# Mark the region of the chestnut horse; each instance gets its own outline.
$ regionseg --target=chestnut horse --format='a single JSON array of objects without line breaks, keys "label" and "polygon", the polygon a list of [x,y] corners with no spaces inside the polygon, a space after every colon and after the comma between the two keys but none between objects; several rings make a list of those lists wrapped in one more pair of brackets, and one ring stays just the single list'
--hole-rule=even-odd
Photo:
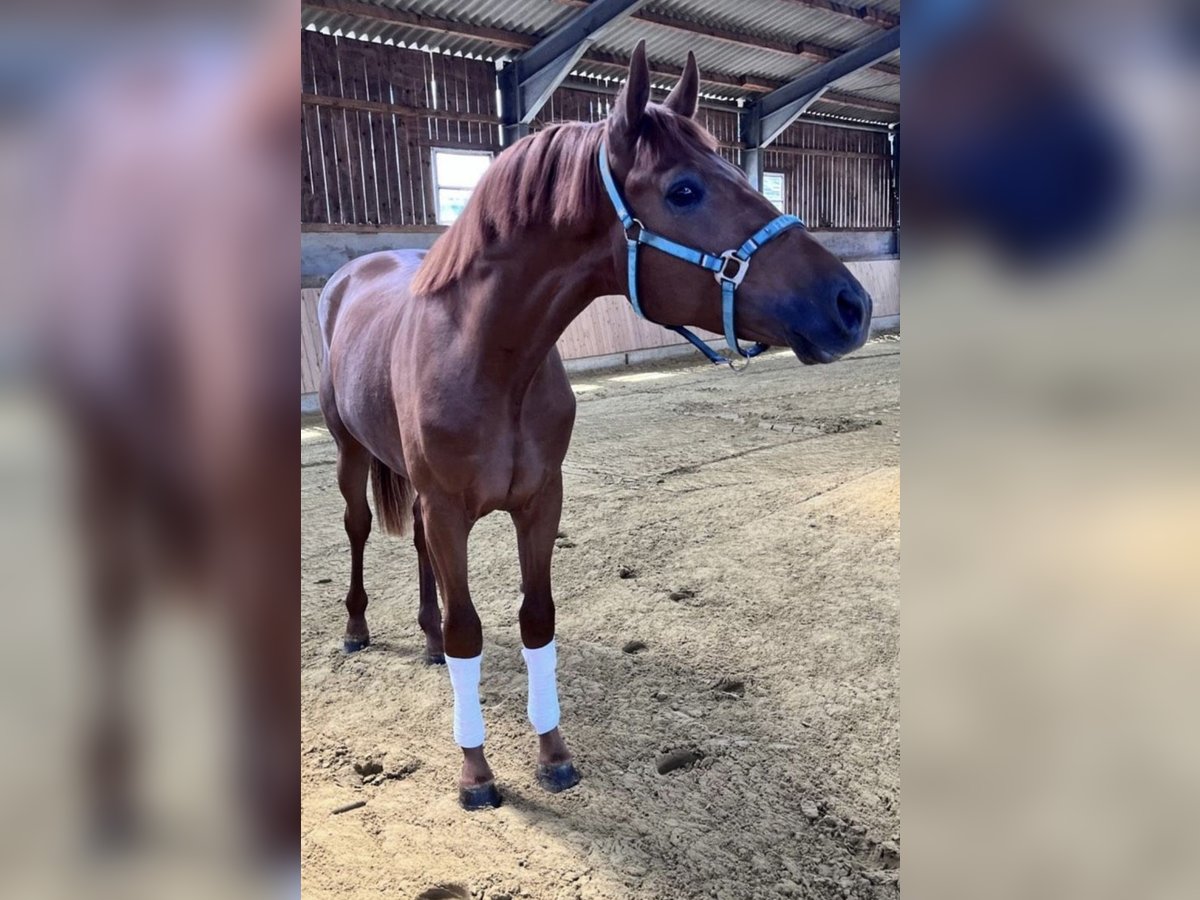
[{"label": "chestnut horse", "polygon": [[690,55],[682,79],[662,105],[649,103],[649,75],[642,45],[633,54],[628,81],[605,123],[555,125],[519,141],[495,158],[460,218],[427,253],[403,251],[375,253],[353,260],[334,275],[320,297],[320,320],[328,352],[319,399],[338,450],[338,475],[352,555],[345,648],[353,652],[369,643],[362,555],[372,520],[366,494],[369,473],[385,530],[400,532],[410,511],[419,565],[420,621],[429,662],[447,663],[455,696],[454,734],[464,754],[459,799],[469,809],[501,802],[483,748],[484,731],[478,696],[482,632],[468,587],[467,542],[473,523],[494,510],[508,511],[516,527],[522,583],[519,623],[530,684],[529,717],[539,738],[538,781],[549,791],[564,790],[580,779],[558,727],[551,561],[562,506],[562,466],[572,431],[576,402],[554,342],[595,297],[624,293],[640,301],[639,310],[660,324],[724,330],[723,301],[737,295],[735,337],[791,348],[804,363],[829,362],[862,345],[868,332],[872,301],[849,271],[790,217],[784,217],[716,152],[716,142],[694,119],[699,75]]}]

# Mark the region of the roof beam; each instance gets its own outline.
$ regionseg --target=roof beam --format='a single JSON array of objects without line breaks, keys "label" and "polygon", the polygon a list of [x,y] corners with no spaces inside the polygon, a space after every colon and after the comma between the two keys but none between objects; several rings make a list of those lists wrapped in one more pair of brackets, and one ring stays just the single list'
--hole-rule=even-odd
[{"label": "roof beam", "polygon": [[864,97],[830,89],[823,93],[820,99],[827,102],[834,103],[887,113],[894,115],[899,115],[900,105],[895,103]]},{"label": "roof beam", "polygon": [[837,80],[875,62],[900,46],[900,31],[898,27],[882,32],[837,58],[821,65],[761,97],[745,111],[741,121],[742,139],[745,146],[742,157],[744,171],[755,189],[761,191],[763,184],[763,149],[773,141]]},{"label": "roof beam", "polygon": [[900,17],[896,14],[859,4],[834,0],[788,0],[793,3],[810,8],[826,10],[841,15],[884,27],[891,28],[900,24]]},{"label": "roof beam", "polygon": [[[749,91],[767,92],[782,86],[782,82],[757,77],[752,75],[706,72],[701,70],[700,83]],[[628,71],[630,58],[626,55],[593,50],[582,57],[584,61]],[[661,78],[679,78],[683,71],[682,67],[659,62],[651,63],[650,70],[651,76]]]},{"label": "roof beam", "polygon": [[[533,47],[539,42],[536,36],[513,31],[446,20],[386,7],[377,6],[351,0],[303,0],[304,7],[324,12],[331,12],[384,24],[412,28],[441,34],[477,37],[496,45],[514,50],[525,50]],[[782,87],[784,82],[751,75],[705,71],[701,70],[701,84],[765,93]],[[581,55],[581,60],[620,70],[628,70],[629,57],[621,54],[592,50]],[[660,78],[678,78],[682,73],[682,67],[651,61],[651,75]],[[821,47],[822,58],[836,58],[837,52]],[[817,51],[805,44],[810,54],[817,55]],[[888,67],[876,65],[875,70],[887,71]],[[577,0],[579,5],[591,5]],[[898,68],[890,67],[898,74]]]},{"label": "roof beam", "polygon": [[640,7],[647,0],[596,0],[573,14],[557,28],[510,62],[500,74],[500,83],[506,144],[528,132],[528,125],[558,85],[570,72],[603,29]]},{"label": "roof beam", "polygon": [[[792,56],[808,56],[824,61],[830,61],[842,55],[845,51],[806,41],[788,41],[690,21],[652,10],[641,10],[633,14],[632,18],[675,31],[701,36],[759,50],[767,50]],[[599,0],[554,0],[559,4],[576,8],[586,9]],[[899,66],[880,62],[872,68],[896,76],[900,74]],[[827,8],[815,0],[808,4]],[[830,4],[844,7],[849,8],[846,4]]]},{"label": "roof beam", "polygon": [[585,46],[594,41],[602,30],[615,21],[636,11],[647,0],[595,0],[568,19],[534,46],[519,56],[516,62],[518,69],[529,72],[548,67],[563,54],[581,46]]},{"label": "roof beam", "polygon": [[900,27],[880,33],[838,57],[801,75],[785,85],[761,97],[754,105],[754,115],[747,117],[756,121],[757,133],[748,136],[747,145],[762,147],[770,143],[836,81],[875,62],[900,47]]}]

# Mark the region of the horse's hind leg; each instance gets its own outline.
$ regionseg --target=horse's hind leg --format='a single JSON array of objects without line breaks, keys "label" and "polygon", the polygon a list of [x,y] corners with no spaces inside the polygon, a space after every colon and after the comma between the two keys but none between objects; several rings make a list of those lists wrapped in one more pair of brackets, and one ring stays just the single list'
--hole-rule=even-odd
[{"label": "horse's hind leg", "polygon": [[516,528],[522,578],[523,601],[518,614],[528,676],[528,716],[539,738],[538,781],[544,789],[556,793],[574,786],[581,779],[559,730],[559,709],[556,678],[555,610],[551,589],[551,559],[560,521],[562,498],[561,473],[557,473],[528,506],[512,514]]},{"label": "horse's hind leg", "polygon": [[344,639],[344,649],[348,654],[363,649],[371,642],[365,615],[368,599],[363,580],[363,565],[364,549],[370,533],[372,517],[367,497],[367,488],[371,459],[370,452],[348,435],[343,435],[338,441],[337,475],[339,487],[345,501],[344,521],[351,548],[351,570],[350,583],[345,602],[348,617]]},{"label": "horse's hind leg", "polygon": [[436,580],[425,537],[420,497],[413,502],[413,532],[414,544],[418,555],[419,593],[420,597],[418,617],[418,622],[425,636],[426,642],[426,664],[439,665],[445,663],[441,616],[437,599]]}]

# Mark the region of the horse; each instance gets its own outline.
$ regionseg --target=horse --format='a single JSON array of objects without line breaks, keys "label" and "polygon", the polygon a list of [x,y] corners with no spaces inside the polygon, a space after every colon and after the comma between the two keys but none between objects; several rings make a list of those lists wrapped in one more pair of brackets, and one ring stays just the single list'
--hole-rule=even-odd
[{"label": "horse", "polygon": [[38,226],[36,363],[67,440],[63,469],[80,550],[80,609],[91,658],[87,685],[93,698],[81,743],[88,834],[101,848],[130,850],[152,835],[136,788],[144,728],[131,668],[140,622],[181,602],[208,618],[228,649],[229,697],[236,719],[236,789],[247,804],[253,848],[297,878],[299,705],[294,644],[278,639],[296,619],[294,571],[299,544],[293,468],[280,464],[280,454],[294,447],[295,299],[299,285],[294,234],[280,227],[295,211],[295,88],[298,48],[286,21],[268,16],[236,45],[170,32],[148,47],[101,48],[82,79],[54,97],[38,129],[39,167],[29,220]]},{"label": "horse", "polygon": [[[385,532],[402,533],[409,518],[419,562],[419,612],[427,662],[447,664],[454,696],[454,738],[463,755],[458,801],[466,810],[498,806],[503,801],[484,753],[485,732],[479,698],[482,631],[468,585],[467,542],[474,523],[495,510],[509,513],[516,528],[522,595],[518,619],[529,684],[528,715],[538,739],[537,781],[548,792],[567,790],[581,780],[560,730],[551,563],[563,500],[562,468],[574,422],[575,398],[554,343],[572,320],[600,295],[627,294],[640,312],[663,326],[726,330],[736,353],[746,358],[762,346],[788,346],[803,363],[828,363],[863,345],[868,333],[872,300],[852,274],[793,218],[778,213],[718,151],[715,139],[695,121],[700,73],[690,53],[681,79],[661,105],[652,102],[644,44],[638,44],[611,114],[603,123],[559,123],[521,139],[496,156],[460,217],[429,251],[378,252],[359,257],[337,270],[323,290],[317,311],[326,349],[319,403],[337,448],[337,476],[352,555],[344,649],[351,653],[369,645],[362,554],[373,522],[366,491],[369,479]],[[745,351],[739,339],[760,342]],[[733,246],[724,253],[696,249]]]}]

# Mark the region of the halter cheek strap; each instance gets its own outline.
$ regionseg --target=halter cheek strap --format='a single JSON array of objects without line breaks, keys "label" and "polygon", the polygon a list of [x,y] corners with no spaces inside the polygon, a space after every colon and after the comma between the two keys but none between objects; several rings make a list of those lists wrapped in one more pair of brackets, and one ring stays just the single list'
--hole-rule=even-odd
[{"label": "halter cheek strap", "polygon": [[[738,342],[735,329],[735,291],[744,279],[752,256],[765,244],[782,233],[794,227],[804,227],[803,221],[795,216],[781,215],[767,223],[738,248],[715,255],[683,245],[648,230],[627,208],[613,177],[607,158],[606,145],[602,142],[599,149],[599,168],[606,191],[625,232],[627,244],[627,268],[628,296],[635,312],[642,318],[649,320],[642,308],[638,292],[637,267],[639,246],[645,245],[710,271],[721,286],[723,323],[726,342],[733,354],[748,360],[767,349],[767,345],[758,343],[744,349]],[[722,357],[691,331],[681,326],[663,326],[679,334],[691,343],[713,363],[734,365],[733,358]]]}]

